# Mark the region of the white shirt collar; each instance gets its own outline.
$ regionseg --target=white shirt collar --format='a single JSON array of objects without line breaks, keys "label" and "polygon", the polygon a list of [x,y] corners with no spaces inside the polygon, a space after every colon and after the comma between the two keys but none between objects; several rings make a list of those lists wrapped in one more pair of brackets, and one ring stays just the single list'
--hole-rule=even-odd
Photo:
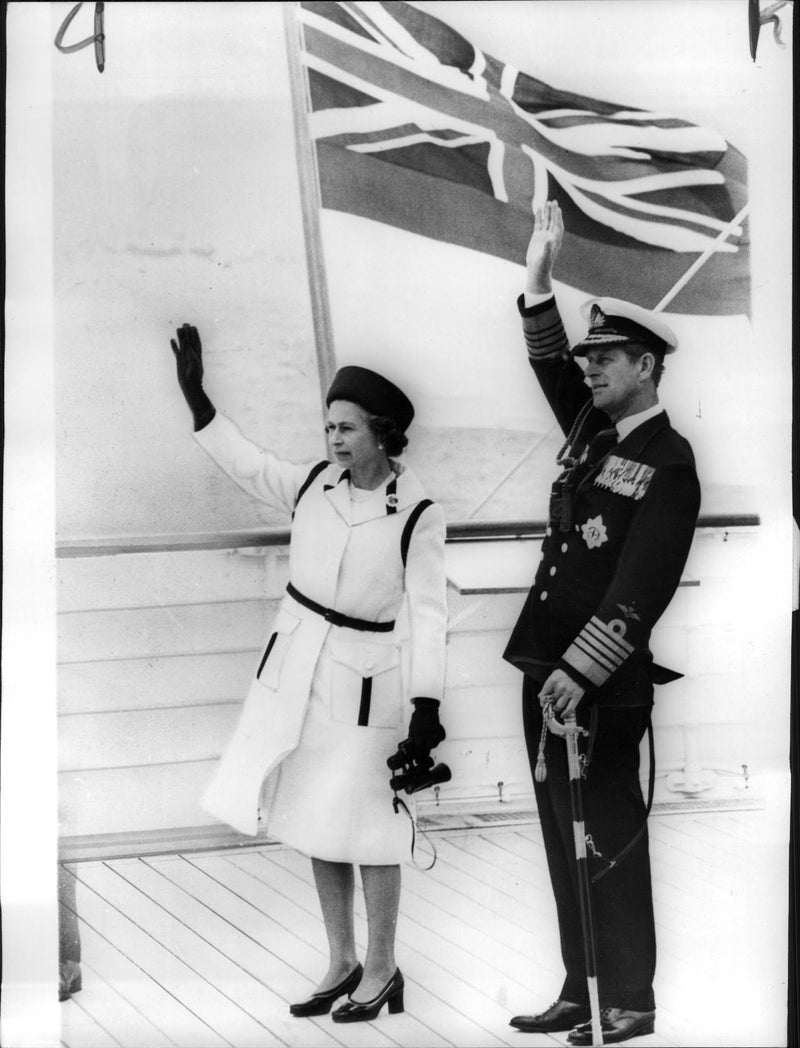
[{"label": "white shirt collar", "polygon": [[616,428],[620,441],[626,437],[636,428],[643,423],[664,411],[664,409],[661,404],[656,404],[641,412],[626,417],[620,420],[616,424]]}]

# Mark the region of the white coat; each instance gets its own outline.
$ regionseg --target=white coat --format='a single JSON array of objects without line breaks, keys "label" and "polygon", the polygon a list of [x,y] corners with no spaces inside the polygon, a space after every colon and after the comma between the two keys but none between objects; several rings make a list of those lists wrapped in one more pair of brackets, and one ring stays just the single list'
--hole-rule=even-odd
[{"label": "white coat", "polygon": [[[391,807],[385,758],[406,735],[413,697],[443,698],[447,613],[444,562],[444,518],[436,503],[425,509],[414,528],[404,568],[401,556],[401,535],[412,508],[426,496],[410,469],[396,475],[396,491],[388,497],[381,488],[366,504],[353,506],[342,468],[327,465],[305,491],[295,509],[298,493],[315,462],[296,464],[283,461],[244,438],[232,421],[219,412],[209,425],[194,435],[200,446],[248,493],[294,516],[290,544],[290,580],[299,592],[322,606],[371,623],[397,620],[392,632],[365,632],[334,625],[287,594],[283,600],[233,737],[202,800],[206,810],[246,834],[255,835],[258,826],[259,800],[266,777],[275,772],[265,796],[275,797],[282,763],[294,750],[292,800],[267,825],[269,834],[315,855],[313,841],[306,847],[292,835],[295,816],[312,807],[305,817],[325,821],[322,803],[332,799],[332,778],[343,779],[333,810],[356,826],[363,822],[361,811],[340,809],[361,803],[346,780],[356,765],[373,767],[381,779],[370,787]],[[384,861],[388,859],[333,854],[340,847],[325,841],[318,857],[339,861]],[[370,679],[371,698],[368,725],[358,724],[364,679]],[[318,709],[307,719],[311,695],[317,696]],[[329,761],[320,753],[320,741],[334,753]],[[302,759],[304,724],[309,757]]]}]

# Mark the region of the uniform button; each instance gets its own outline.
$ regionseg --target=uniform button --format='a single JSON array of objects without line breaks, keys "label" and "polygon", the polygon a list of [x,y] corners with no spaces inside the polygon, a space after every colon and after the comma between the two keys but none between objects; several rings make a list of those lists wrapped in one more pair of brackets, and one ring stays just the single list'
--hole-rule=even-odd
[{"label": "uniform button", "polygon": [[563,553],[567,552],[568,548],[568,544],[566,542],[561,545],[561,552]]},{"label": "uniform button", "polygon": [[550,575],[553,576],[555,575],[557,570],[555,566],[550,567]]},{"label": "uniform button", "polygon": [[552,530],[550,526],[549,525],[546,529],[546,533],[545,533],[547,537],[551,536],[552,532]]},{"label": "uniform button", "polygon": [[540,595],[540,600],[542,601],[546,601],[548,597],[548,595],[547,591],[543,591]]},{"label": "uniform button", "polygon": [[366,669],[370,669],[374,668],[374,660],[370,659],[366,659],[368,660],[365,660],[364,665]]}]

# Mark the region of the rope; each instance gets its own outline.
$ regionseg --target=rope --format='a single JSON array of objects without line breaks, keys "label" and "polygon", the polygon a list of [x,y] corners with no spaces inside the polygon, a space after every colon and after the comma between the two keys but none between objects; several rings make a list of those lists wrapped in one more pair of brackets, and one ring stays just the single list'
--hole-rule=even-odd
[{"label": "rope", "polygon": [[568,471],[572,470],[577,463],[577,459],[566,452],[571,451],[576,442],[585,421],[593,406],[591,397],[584,404],[576,417],[570,430],[556,458],[556,464],[563,467]]}]

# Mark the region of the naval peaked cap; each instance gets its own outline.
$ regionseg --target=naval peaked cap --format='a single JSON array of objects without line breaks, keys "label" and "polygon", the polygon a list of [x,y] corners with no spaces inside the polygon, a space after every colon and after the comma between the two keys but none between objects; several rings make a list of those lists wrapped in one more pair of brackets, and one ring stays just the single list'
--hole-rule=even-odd
[{"label": "naval peaked cap", "polygon": [[582,304],[581,313],[589,323],[589,332],[572,350],[573,356],[585,356],[590,351],[605,346],[622,348],[631,353],[655,352],[661,355],[674,352],[678,344],[676,336],[657,314],[631,303],[616,298],[593,298]]}]

